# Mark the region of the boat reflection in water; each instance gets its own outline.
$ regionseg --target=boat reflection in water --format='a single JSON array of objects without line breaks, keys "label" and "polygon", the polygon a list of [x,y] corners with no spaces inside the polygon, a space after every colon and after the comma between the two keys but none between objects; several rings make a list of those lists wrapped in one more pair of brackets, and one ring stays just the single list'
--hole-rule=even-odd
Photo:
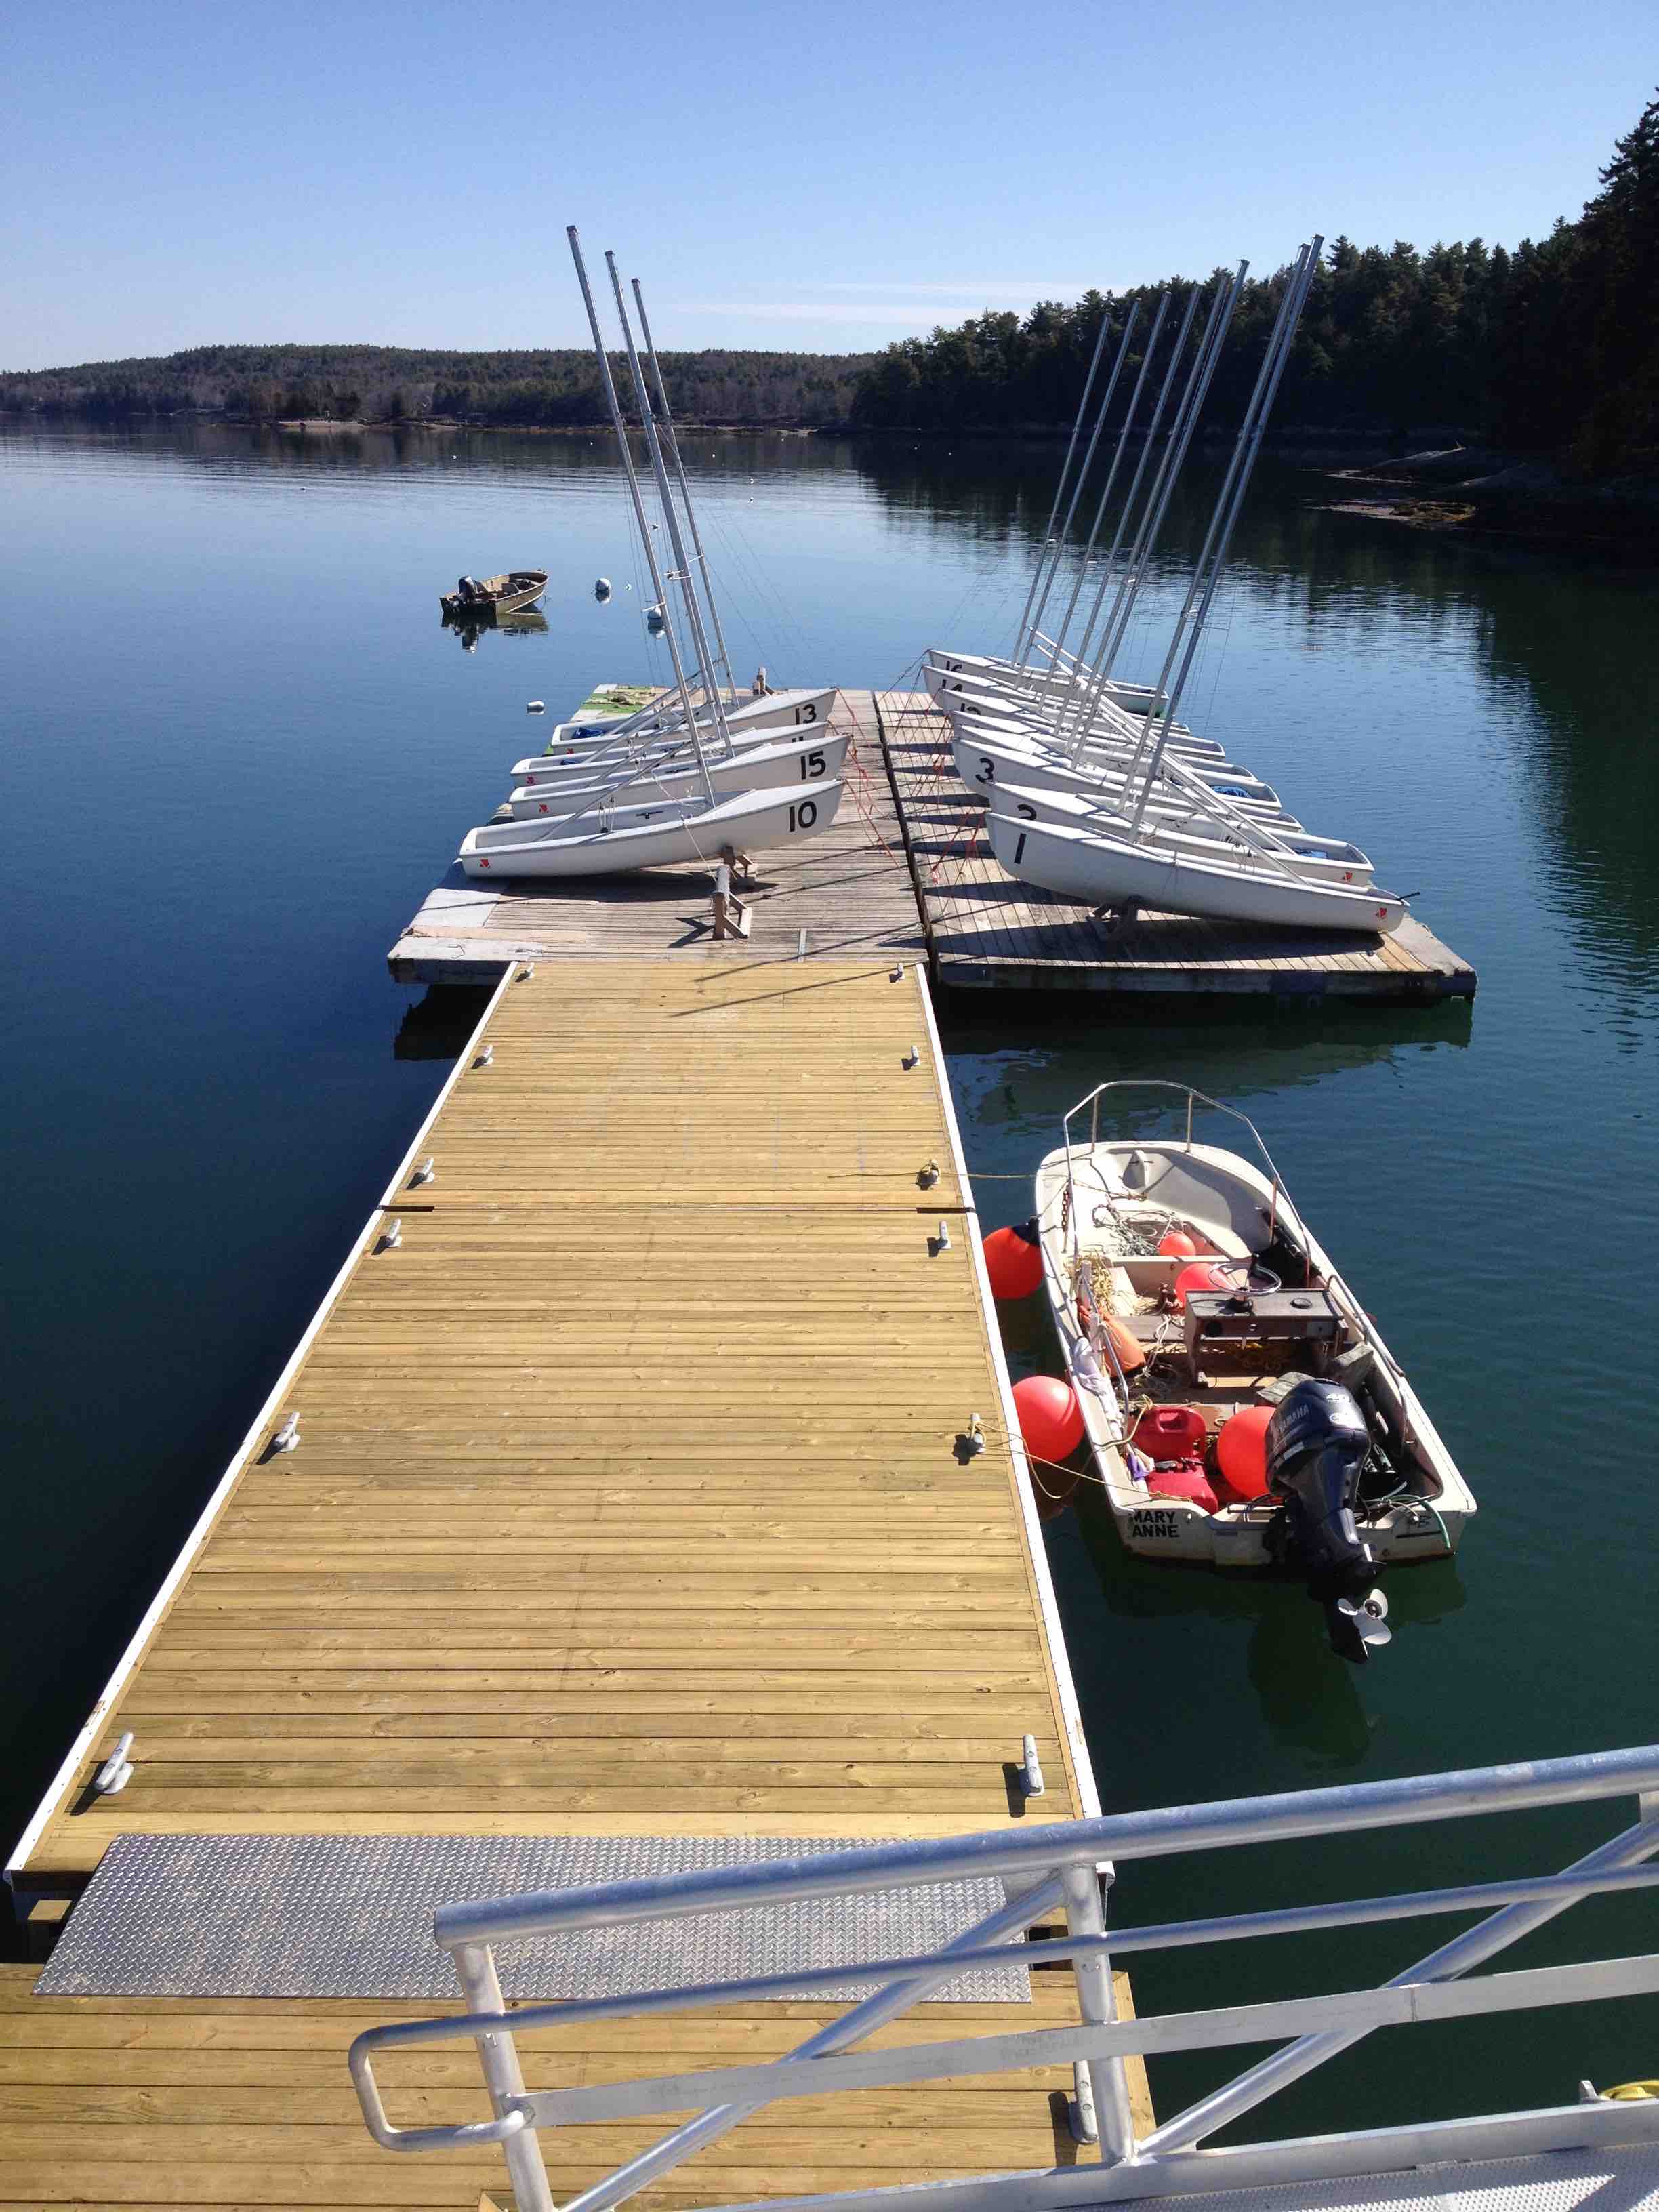
[{"label": "boat reflection in water", "polygon": [[484,630],[494,630],[510,636],[545,633],[549,627],[547,617],[538,611],[528,610],[499,614],[492,608],[458,613],[444,612],[441,617],[441,628],[455,633],[465,652],[474,652]]}]

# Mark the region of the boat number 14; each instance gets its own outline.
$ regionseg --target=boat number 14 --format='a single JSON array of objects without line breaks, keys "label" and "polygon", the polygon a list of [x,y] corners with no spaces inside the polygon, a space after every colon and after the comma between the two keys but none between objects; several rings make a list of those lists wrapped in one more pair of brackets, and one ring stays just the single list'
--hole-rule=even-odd
[{"label": "boat number 14", "polygon": [[822,749],[816,749],[801,754],[799,770],[801,780],[809,781],[822,777],[826,772],[825,755]]}]

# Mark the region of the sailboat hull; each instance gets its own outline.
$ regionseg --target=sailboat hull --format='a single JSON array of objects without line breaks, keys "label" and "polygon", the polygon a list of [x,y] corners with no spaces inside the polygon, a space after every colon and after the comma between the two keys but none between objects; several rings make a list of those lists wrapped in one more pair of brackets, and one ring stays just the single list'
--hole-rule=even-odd
[{"label": "sailboat hull", "polygon": [[[1089,768],[1078,768],[1055,755],[1035,733],[1012,730],[994,734],[965,732],[959,727],[952,734],[952,759],[958,778],[973,791],[987,794],[1001,783],[1016,781],[1023,785],[1098,798],[1104,787],[1121,786],[1130,759],[1097,755]],[[1295,825],[1272,787],[1231,763],[1200,761],[1190,763],[1193,772],[1211,789],[1249,811],[1266,813],[1277,823]]]},{"label": "sailboat hull", "polygon": [[[602,726],[590,720],[556,726],[545,753],[519,761],[513,770],[515,783],[532,783],[569,766],[611,755],[622,759],[629,746],[684,738],[684,712],[673,702],[649,717],[623,717]],[[836,695],[833,688],[803,689],[769,694],[726,710],[726,721],[735,740],[783,730],[807,732],[828,725]],[[712,716],[699,714],[698,728],[708,736],[715,734]]]},{"label": "sailboat hull", "polygon": [[1405,902],[1376,889],[1362,890],[1286,874],[1265,866],[1224,865],[1058,822],[1023,819],[1018,814],[994,810],[987,817],[989,842],[1000,866],[1015,878],[1091,907],[1139,906],[1156,911],[1290,927],[1305,927],[1380,935],[1394,932],[1406,915]]},{"label": "sailboat hull", "polygon": [[474,879],[557,878],[614,874],[690,861],[714,864],[724,844],[747,852],[788,844],[827,830],[835,819],[843,786],[832,780],[802,795],[792,791],[746,791],[717,799],[716,805],[664,800],[650,805],[607,805],[561,818],[549,827],[534,822],[487,825],[470,831],[458,855],[463,872]]},{"label": "sailboat hull", "polygon": [[[507,803],[514,819],[531,821],[568,815],[599,803],[608,795],[617,804],[647,803],[657,799],[686,799],[701,793],[701,781],[688,748],[683,747],[639,764],[637,773],[617,768],[608,777],[593,768],[574,771],[569,780],[550,780],[514,788]],[[717,793],[755,789],[802,791],[841,777],[848,738],[846,732],[823,732],[746,746],[727,760],[708,763],[708,779]]]}]

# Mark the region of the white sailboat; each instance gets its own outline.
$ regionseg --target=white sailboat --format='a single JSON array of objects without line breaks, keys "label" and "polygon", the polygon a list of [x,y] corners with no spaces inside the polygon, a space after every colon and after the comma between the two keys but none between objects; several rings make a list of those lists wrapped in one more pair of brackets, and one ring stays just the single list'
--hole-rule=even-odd
[{"label": "white sailboat", "polygon": [[[672,712],[656,713],[648,720],[632,716],[624,728],[565,738],[561,726],[545,752],[521,758],[512,769],[514,783],[527,784],[556,780],[573,770],[598,775],[624,761],[690,748],[684,715],[677,703]],[[836,696],[835,689],[821,687],[775,693],[726,709],[726,726],[732,748],[738,750],[751,744],[775,744],[782,732],[797,731],[805,747],[819,742],[830,717]],[[713,754],[718,750],[718,735],[711,716],[702,720],[706,750]]]},{"label": "white sailboat", "polygon": [[806,797],[788,790],[750,789],[713,799],[661,798],[653,802],[620,803],[609,799],[545,823],[516,822],[477,827],[467,834],[458,859],[466,876],[475,878],[570,877],[623,872],[693,860],[717,866],[724,847],[750,852],[805,838],[831,826],[844,787],[836,779]]},{"label": "white sailboat", "polygon": [[[1176,717],[1225,562],[1244,492],[1323,243],[1316,237],[1300,253],[1285,290],[1215,507],[1155,689],[1164,703],[1146,718],[1121,778],[1096,794],[1027,782],[1005,785],[991,802],[987,830],[995,857],[1015,877],[1098,909],[1133,910],[1140,907],[1232,921],[1386,934],[1398,928],[1406,914],[1406,900],[1374,884],[1369,858],[1348,842],[1314,835],[1205,781],[1175,747]],[[1172,787],[1191,809],[1187,819],[1171,804]]]},{"label": "white sailboat", "polygon": [[[700,773],[688,749],[608,765],[603,773],[597,768],[514,788],[506,805],[515,819],[535,820],[568,815],[609,798],[617,803],[694,796],[701,787]],[[810,791],[820,783],[840,782],[848,738],[847,731],[823,730],[808,738],[793,737],[749,745],[724,760],[705,760],[708,781],[716,793],[748,790]]]},{"label": "white sailboat", "polygon": [[[726,849],[753,850],[820,832],[833,822],[841,795],[841,756],[824,731],[769,740],[763,724],[733,737],[725,691],[735,691],[685,477],[637,280],[633,289],[657,383],[658,407],[653,407],[612,254],[605,255],[646,443],[675,565],[665,580],[660,568],[574,225],[567,233],[637,529],[662,619],[680,706],[680,723],[665,744],[616,750],[618,728],[594,733],[570,758],[551,764],[550,789],[571,801],[537,800],[538,817],[481,825],[467,834],[458,859],[468,877],[560,877],[614,872],[697,860],[714,866]],[[668,607],[667,580],[677,584],[697,658],[702,699],[696,700]],[[665,443],[672,457],[695,555],[689,551],[665,458]],[[816,722],[810,699],[791,708],[796,722]],[[721,781],[710,772],[709,749],[716,753]],[[599,773],[583,779],[582,758]]]}]

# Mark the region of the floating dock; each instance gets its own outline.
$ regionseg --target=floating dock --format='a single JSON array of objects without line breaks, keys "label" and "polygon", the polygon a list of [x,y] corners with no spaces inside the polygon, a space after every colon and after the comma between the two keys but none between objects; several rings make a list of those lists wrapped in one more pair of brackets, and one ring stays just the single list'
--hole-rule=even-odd
[{"label": "floating dock", "polygon": [[[1389,938],[1279,929],[1143,912],[1133,923],[1115,923],[1003,873],[983,834],[983,805],[953,774],[947,721],[924,694],[841,690],[833,721],[851,731],[846,793],[832,830],[793,850],[760,855],[761,890],[751,902],[759,943],[775,953],[883,946],[927,960],[936,985],[951,989],[1014,988],[1177,997],[1334,999],[1413,1003],[1474,996],[1476,972],[1412,916]],[[405,982],[489,981],[504,958],[626,957],[666,951],[724,953],[711,933],[709,871],[693,864],[631,878],[501,890],[453,877],[432,892],[389,956],[392,975]]]},{"label": "floating dock", "polygon": [[[1097,1809],[924,975],[905,951],[919,927],[903,866],[848,842],[872,890],[853,942],[809,915],[836,910],[833,882],[783,884],[748,942],[686,945],[675,897],[624,908],[629,950],[472,919],[496,951],[491,1001],[17,1849],[9,1876],[47,1964],[0,1969],[0,2205],[505,2206],[499,2149],[399,2160],[366,2134],[345,2065],[351,2037],[369,2025],[432,2014],[431,1905],[533,1880],[813,1844],[938,1836]],[[637,2202],[665,2208],[1088,2160],[1066,2123],[1069,2068],[774,2106]],[[842,2006],[773,2001],[683,2021],[623,2020],[520,2038],[543,2081],[625,2076],[667,2048],[720,2059],[781,2055]],[[1076,1978],[1066,1968],[1030,1972],[1028,1994],[925,2003],[878,2040],[1075,2021]],[[484,2116],[476,2052],[465,2043],[394,2054],[383,2070],[401,2115],[442,2124]],[[604,2125],[544,2137],[555,2197],[562,2202],[634,2148],[639,2129]],[[131,1779],[111,1795],[94,1778],[129,1731]],[[1022,1740],[1030,1735],[1048,1787],[1024,1794]]]}]

